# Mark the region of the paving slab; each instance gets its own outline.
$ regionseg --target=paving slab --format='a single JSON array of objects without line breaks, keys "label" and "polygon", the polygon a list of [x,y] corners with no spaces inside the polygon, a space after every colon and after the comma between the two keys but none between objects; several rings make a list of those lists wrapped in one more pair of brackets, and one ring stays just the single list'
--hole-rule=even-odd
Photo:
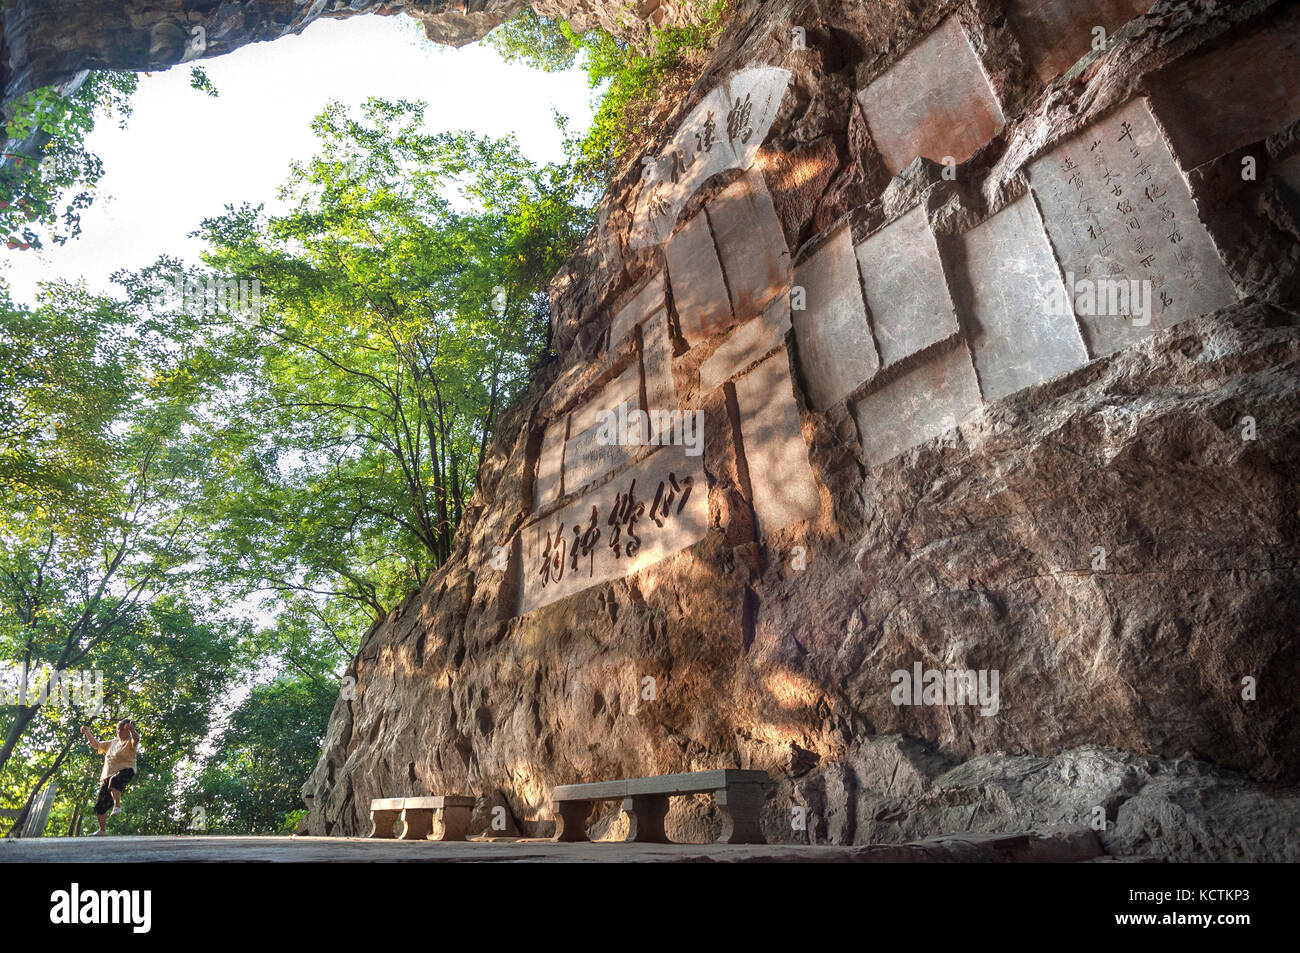
[{"label": "paving slab", "polygon": [[539,454],[536,477],[534,483],[534,494],[533,507],[537,509],[559,499],[562,494],[562,479],[565,444],[568,437],[568,415],[564,415],[547,423],[544,430],[542,446]]},{"label": "paving slab", "polygon": [[786,336],[791,327],[790,299],[784,295],[773,300],[760,317],[751,319],[737,327],[731,334],[700,367],[701,394],[708,394],[730,378],[742,372],[784,345]]},{"label": "paving slab", "polygon": [[688,344],[693,345],[729,327],[733,319],[729,295],[706,214],[701,211],[678,231],[664,248],[675,306],[682,334]]},{"label": "paving slab", "polygon": [[877,466],[910,448],[949,431],[981,406],[979,388],[966,347],[962,345],[929,357],[916,366],[908,368],[897,378],[866,395],[854,405],[854,410],[865,458],[872,467]]},{"label": "paving slab", "polygon": [[[1066,373],[1089,359],[1073,313],[1069,310],[1064,287],[1032,196],[1024,195],[961,237],[967,280],[967,319],[981,391],[986,401],[994,401],[1036,383]],[[1061,311],[1055,313],[1050,306],[1050,301],[1062,302]]]},{"label": "paving slab", "polygon": [[854,846],[767,844],[750,845],[602,842],[564,843],[538,839],[482,838],[459,842],[376,840],[361,838],[185,835],[164,836],[55,837],[0,841],[0,864],[67,863],[101,863],[107,866],[135,863],[615,863],[781,862],[786,863],[1056,861],[1092,860],[1103,854],[1090,830],[1074,830],[1023,834],[953,834],[907,844]]},{"label": "paving slab", "polygon": [[635,327],[666,307],[665,275],[661,269],[645,279],[632,290],[618,308],[612,322],[609,340],[609,353],[614,355],[627,345],[627,338]]}]

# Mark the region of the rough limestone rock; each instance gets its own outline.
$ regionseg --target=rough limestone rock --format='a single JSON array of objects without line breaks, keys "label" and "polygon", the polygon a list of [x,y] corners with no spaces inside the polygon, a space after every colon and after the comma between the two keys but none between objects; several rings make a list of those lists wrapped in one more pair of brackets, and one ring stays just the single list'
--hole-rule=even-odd
[{"label": "rough limestone rock", "polygon": [[[1292,3],[936,1],[738,3],[711,59],[683,99],[663,104],[663,126],[609,186],[594,233],[551,284],[555,358],[501,420],[450,561],[366,634],[350,668],[356,695],[336,703],[317,767],[305,785],[311,834],[364,834],[372,797],[475,792],[477,832],[502,805],[512,834],[549,835],[553,785],[732,766],[771,774],[763,825],[770,842],[857,844],[874,858],[1056,856],[1220,860],[1298,859],[1300,501],[1300,93],[1292,66],[1300,19]],[[536,558],[548,526],[628,498],[623,466],[656,466],[703,467],[690,491],[707,497],[707,529],[688,540],[656,506],[636,526],[666,557],[552,600],[536,588],[567,562]],[[180,3],[115,0],[104,13],[136,31],[107,31],[67,3],[17,2],[5,12],[8,93],[91,66],[152,67],[176,60],[148,52],[149,18]],[[563,423],[589,418],[627,373],[703,420],[703,459],[694,462],[677,447],[641,448],[629,464],[593,458],[594,491],[564,487]],[[306,16],[407,10],[454,43],[476,36],[515,4],[324,3],[283,3],[210,3],[214,41],[234,45],[301,29]],[[744,69],[779,66],[789,81],[751,166],[726,163],[688,197],[670,192],[687,161],[715,161],[706,146],[749,135]],[[733,315],[735,269],[748,250],[787,274],[790,314]],[[1043,305],[1053,287],[1122,276],[1151,307],[1090,321],[1077,296],[1064,314]],[[632,242],[656,207],[681,208],[670,229],[725,244],[670,274],[661,245]],[[671,837],[703,843],[722,825],[709,798],[676,799],[667,819]],[[859,260],[906,219],[908,241],[869,272],[888,279],[865,288],[851,256],[815,257],[849,234]],[[909,692],[929,671],[998,677],[995,699]],[[684,270],[717,316],[703,341],[683,336]],[[926,342],[886,360],[860,359],[896,319],[943,328],[889,338]],[[688,136],[678,126],[716,88],[735,105]],[[611,803],[593,813],[590,835],[617,838],[627,827]],[[614,4],[556,2],[537,9],[605,20]],[[809,383],[832,373],[849,390],[813,410]],[[679,15],[677,4],[640,4],[639,25]],[[749,205],[724,211],[722,193],[744,175]],[[942,93],[949,68],[971,95],[956,106]],[[1077,218],[1060,215],[1060,189],[1078,188]],[[892,275],[905,290],[873,302]]]}]

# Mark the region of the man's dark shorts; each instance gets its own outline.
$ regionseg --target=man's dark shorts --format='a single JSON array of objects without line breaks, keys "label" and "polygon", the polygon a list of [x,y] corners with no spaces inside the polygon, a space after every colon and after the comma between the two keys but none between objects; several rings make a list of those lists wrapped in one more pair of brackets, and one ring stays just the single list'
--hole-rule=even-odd
[{"label": "man's dark shorts", "polygon": [[125,768],[102,782],[97,799],[94,806],[94,814],[108,814],[114,805],[110,791],[110,787],[115,788],[120,791],[124,791],[127,783],[134,777],[135,770],[131,768]]}]

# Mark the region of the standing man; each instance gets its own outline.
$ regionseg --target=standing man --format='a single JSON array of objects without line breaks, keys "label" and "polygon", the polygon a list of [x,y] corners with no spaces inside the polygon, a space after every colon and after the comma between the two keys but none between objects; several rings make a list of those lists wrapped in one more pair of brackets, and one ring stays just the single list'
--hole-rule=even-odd
[{"label": "standing man", "polygon": [[130,719],[123,719],[117,725],[117,736],[110,741],[101,741],[93,737],[88,726],[82,726],[81,730],[92,750],[105,756],[104,764],[101,774],[101,784],[94,808],[99,829],[90,836],[102,836],[107,834],[106,819],[111,806],[111,813],[115,815],[121,812],[121,798],[126,785],[134,776],[140,737]]}]

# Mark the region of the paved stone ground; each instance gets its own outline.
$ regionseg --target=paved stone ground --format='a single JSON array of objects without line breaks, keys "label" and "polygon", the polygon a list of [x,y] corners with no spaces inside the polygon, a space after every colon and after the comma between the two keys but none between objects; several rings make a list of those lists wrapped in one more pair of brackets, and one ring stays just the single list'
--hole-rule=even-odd
[{"label": "paved stone ground", "polygon": [[656,863],[673,862],[830,862],[949,861],[1070,861],[1099,859],[1101,851],[1090,831],[1069,830],[1048,834],[972,834],[933,838],[911,844],[853,847],[793,845],[715,845],[608,843],[557,843],[547,840],[501,839],[448,843],[421,841],[408,842],[327,837],[162,836],[60,837],[0,841],[0,863],[260,862],[377,863],[406,862]]}]

